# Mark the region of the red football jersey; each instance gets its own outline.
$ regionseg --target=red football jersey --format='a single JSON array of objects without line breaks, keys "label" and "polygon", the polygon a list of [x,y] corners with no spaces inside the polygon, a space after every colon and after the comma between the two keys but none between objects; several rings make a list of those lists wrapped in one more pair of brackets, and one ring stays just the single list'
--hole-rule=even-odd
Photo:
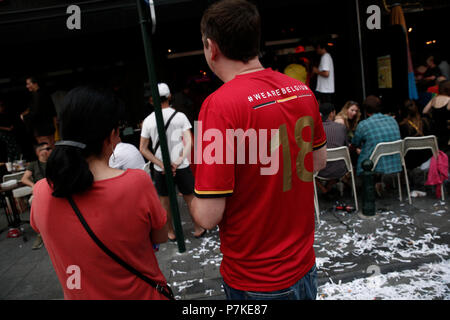
[{"label": "red football jersey", "polygon": [[196,159],[197,163],[195,193],[197,197],[213,197],[228,196],[223,219],[219,225],[223,259],[220,270],[226,283],[236,289],[250,291],[272,291],[284,289],[294,284],[306,274],[315,264],[314,243],[314,222],[313,151],[327,144],[317,102],[311,90],[301,82],[269,69],[261,71],[240,75],[226,83],[204,101],[199,118],[196,146]]}]

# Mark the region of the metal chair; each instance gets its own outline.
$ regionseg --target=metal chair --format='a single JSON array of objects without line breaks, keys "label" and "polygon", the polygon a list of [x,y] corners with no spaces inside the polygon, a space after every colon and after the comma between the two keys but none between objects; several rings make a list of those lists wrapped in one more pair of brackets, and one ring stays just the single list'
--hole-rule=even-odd
[{"label": "metal chair", "polygon": [[[356,211],[359,210],[356,190],[355,183],[354,173],[352,165],[348,147],[343,145],[342,147],[334,148],[327,149],[327,163],[330,162],[343,160],[346,165],[347,171],[351,173],[353,193],[354,197]],[[324,179],[319,176],[317,171],[314,175],[314,202],[317,219],[320,224],[320,218],[319,216],[320,212],[318,199],[317,192],[317,188],[315,182],[315,178]]]},{"label": "metal chair", "polygon": [[[399,140],[391,142],[386,142],[378,143],[369,158],[373,163],[373,169],[374,171],[381,157],[386,156],[398,154],[400,158],[404,173],[408,196],[409,204],[412,204],[411,200],[409,184],[407,172],[404,159],[403,150],[403,140]],[[401,186],[400,171],[397,174],[398,181],[399,195],[400,201],[402,201],[402,193]]]},{"label": "metal chair", "polygon": [[[434,157],[437,158],[439,153],[439,150],[436,136],[432,135],[427,136],[419,137],[408,137],[404,138],[403,147],[403,155],[405,156],[409,150],[416,150],[431,149]],[[442,200],[445,200],[443,183],[441,187]]]}]

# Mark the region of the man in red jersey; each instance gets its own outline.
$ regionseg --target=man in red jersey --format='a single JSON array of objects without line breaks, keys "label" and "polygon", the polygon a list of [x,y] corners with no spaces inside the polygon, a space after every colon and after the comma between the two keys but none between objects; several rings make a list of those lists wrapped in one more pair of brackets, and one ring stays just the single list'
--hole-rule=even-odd
[{"label": "man in red jersey", "polygon": [[196,197],[193,202],[193,218],[204,228],[211,229],[219,225],[223,259],[221,268],[227,299],[315,299],[317,290],[317,275],[313,245],[314,239],[314,198],[313,172],[324,168],[326,163],[326,139],[316,99],[310,89],[301,82],[262,66],[258,58],[260,43],[260,18],[257,8],[245,0],[224,0],[214,4],[205,11],[201,24],[202,37],[205,57],[210,69],[225,83],[204,101],[199,118],[199,124],[204,135],[197,136],[197,169],[195,189]]}]

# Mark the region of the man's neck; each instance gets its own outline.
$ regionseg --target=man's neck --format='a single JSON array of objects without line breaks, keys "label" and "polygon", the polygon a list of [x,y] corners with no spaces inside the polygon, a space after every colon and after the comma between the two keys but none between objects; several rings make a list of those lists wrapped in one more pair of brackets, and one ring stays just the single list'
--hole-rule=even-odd
[{"label": "man's neck", "polygon": [[227,82],[235,78],[236,76],[264,70],[264,68],[260,62],[258,57],[256,57],[246,63],[241,61],[231,60],[222,56],[216,65],[215,72],[218,77],[224,82]]}]

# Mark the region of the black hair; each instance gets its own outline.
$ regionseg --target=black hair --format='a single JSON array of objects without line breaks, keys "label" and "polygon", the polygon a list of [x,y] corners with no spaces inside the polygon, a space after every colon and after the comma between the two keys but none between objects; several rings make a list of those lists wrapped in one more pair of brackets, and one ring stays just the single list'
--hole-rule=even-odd
[{"label": "black hair", "polygon": [[204,44],[207,48],[206,38],[214,40],[225,57],[246,63],[253,58],[258,56],[260,51],[261,31],[261,18],[257,8],[253,3],[243,0],[222,0],[211,5],[204,13],[201,22],[201,33],[203,37]]},{"label": "black hair", "polygon": [[367,114],[373,114],[378,113],[382,111],[382,103],[379,97],[372,95],[371,95],[367,97],[363,103],[363,107],[365,110]]},{"label": "black hair", "polygon": [[43,146],[48,145],[50,144],[47,142],[42,142],[40,143],[34,144],[34,150],[37,151],[37,149]]},{"label": "black hair", "polygon": [[446,81],[441,81],[438,86],[438,91],[440,95],[443,95],[450,96],[450,81],[448,80],[444,80]]},{"label": "black hair", "polygon": [[314,42],[314,48],[316,48],[320,47],[322,49],[326,49],[328,52],[328,42],[324,39],[320,39]]},{"label": "black hair", "polygon": [[33,83],[38,83],[38,85],[40,81],[39,80],[35,75],[29,75],[24,79],[28,80],[28,79]]},{"label": "black hair", "polygon": [[46,170],[46,176],[49,184],[53,190],[52,195],[56,197],[65,197],[88,190],[93,182],[93,176],[85,159],[90,156],[101,156],[104,141],[109,137],[112,131],[118,129],[123,115],[123,104],[111,91],[90,87],[79,87],[70,91],[64,99],[60,117],[60,133],[61,139],[75,141],[87,145],[84,149],[71,146],[57,145],[49,157]]},{"label": "black hair", "polygon": [[160,103],[165,103],[163,102],[169,101],[169,97],[161,96],[160,97]]}]

